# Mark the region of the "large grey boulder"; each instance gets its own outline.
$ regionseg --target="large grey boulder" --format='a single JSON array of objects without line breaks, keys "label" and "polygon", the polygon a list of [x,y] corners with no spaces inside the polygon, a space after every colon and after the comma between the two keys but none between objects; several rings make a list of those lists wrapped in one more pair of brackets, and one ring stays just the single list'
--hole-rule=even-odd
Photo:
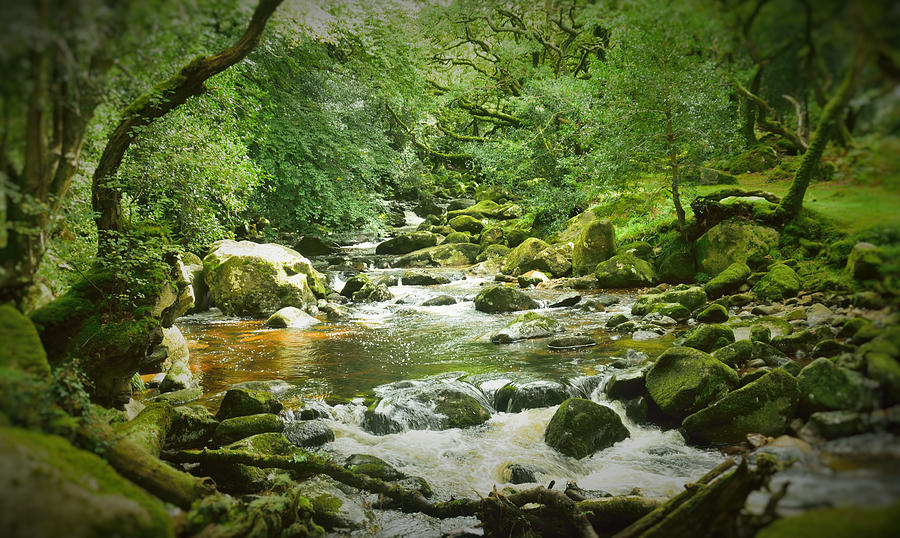
[{"label": "large grey boulder", "polygon": [[615,235],[613,224],[607,219],[600,219],[591,222],[585,226],[574,242],[574,248],[572,254],[572,270],[574,275],[583,275],[592,274],[599,263],[609,259],[616,254]]}]

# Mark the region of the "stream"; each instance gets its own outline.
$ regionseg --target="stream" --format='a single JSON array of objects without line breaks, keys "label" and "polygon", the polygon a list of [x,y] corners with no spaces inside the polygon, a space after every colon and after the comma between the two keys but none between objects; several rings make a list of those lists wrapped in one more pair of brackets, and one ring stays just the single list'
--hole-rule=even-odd
[{"label": "stream", "polygon": [[[299,408],[312,400],[329,409],[326,421],[336,438],[320,449],[340,461],[352,454],[378,455],[404,473],[426,479],[439,499],[475,496],[506,485],[502,470],[511,463],[535,468],[537,484],[576,482],[581,488],[619,495],[638,489],[647,496],[672,496],[727,457],[720,449],[689,446],[679,432],[631,421],[621,402],[608,400],[602,388],[611,375],[647,356],[654,357],[673,343],[672,335],[637,341],[603,327],[613,314],[629,314],[635,294],[616,295],[618,302],[601,311],[580,307],[597,292],[579,292],[583,301],[574,307],[550,308],[546,306],[574,292],[567,289],[531,289],[528,293],[543,305],[537,312],[560,321],[567,333],[592,335],[598,345],[567,351],[548,350],[547,338],[492,345],[488,335],[506,326],[517,314],[486,314],[475,310],[472,300],[487,280],[456,269],[428,269],[423,271],[448,277],[450,284],[411,287],[399,281],[388,287],[395,298],[389,302],[345,305],[349,320],[321,323],[308,329],[267,329],[260,321],[224,317],[216,309],[178,319],[177,324],[189,342],[191,367],[205,392],[201,402],[215,409],[228,386],[241,382],[278,380],[286,408]],[[765,447],[785,459],[798,460],[798,465],[775,476],[775,484],[790,480],[793,484],[781,507],[788,511],[835,504],[880,505],[900,497],[899,453],[890,465],[877,467],[853,457],[879,441],[865,438],[830,457],[802,446]],[[631,434],[629,438],[582,460],[565,457],[543,443],[543,431],[558,406],[509,413],[495,410],[494,393],[509,381],[524,383],[561,383],[570,396],[586,397],[616,410]],[[463,388],[492,410],[491,418],[482,426],[436,430],[440,417],[426,405],[410,405],[416,394],[447,384]],[[375,256],[373,241],[344,248],[343,259],[347,264],[365,265],[371,279],[399,277],[408,269],[375,269],[389,264]],[[401,426],[397,432],[377,435],[365,427],[365,411],[376,397],[384,399],[377,409]],[[397,514],[390,521],[380,520],[380,535],[428,534],[408,516]],[[420,306],[424,301],[441,295],[452,296],[457,304],[442,306]],[[340,290],[349,272],[331,270],[332,288]],[[894,438],[889,438],[875,455],[899,452]],[[761,509],[769,495],[758,493],[751,497],[751,505]]]}]

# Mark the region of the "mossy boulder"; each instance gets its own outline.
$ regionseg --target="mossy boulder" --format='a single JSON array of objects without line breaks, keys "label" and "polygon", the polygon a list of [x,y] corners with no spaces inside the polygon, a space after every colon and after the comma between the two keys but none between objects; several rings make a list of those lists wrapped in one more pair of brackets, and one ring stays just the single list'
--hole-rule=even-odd
[{"label": "mossy boulder", "polygon": [[258,414],[234,417],[221,421],[215,430],[213,436],[213,441],[219,445],[226,445],[234,442],[257,434],[274,432],[279,433],[284,430],[284,422],[278,415],[269,413]]},{"label": "mossy boulder", "polygon": [[736,221],[727,221],[718,224],[708,230],[696,242],[695,251],[697,263],[700,270],[708,274],[717,275],[734,263],[739,262],[754,266],[762,262],[765,257],[773,250],[777,248],[779,240],[779,233],[772,228]]},{"label": "mossy boulder", "polygon": [[656,313],[663,316],[667,316],[679,322],[688,320],[691,316],[691,311],[684,306],[678,303],[670,303],[656,303],[649,306],[649,313]]},{"label": "mossy boulder", "polygon": [[437,414],[443,415],[447,418],[443,423],[444,428],[464,428],[482,424],[490,418],[490,412],[486,409],[472,396],[456,390],[439,390],[433,403]]},{"label": "mossy boulder", "polygon": [[771,345],[788,355],[794,355],[799,351],[810,352],[819,340],[822,332],[818,331],[804,330],[787,334],[777,335],[771,339]]},{"label": "mossy boulder", "polygon": [[797,380],[793,376],[781,369],[776,369],[746,385],[729,393],[705,408],[685,418],[681,425],[690,438],[701,442],[738,443],[744,441],[748,433],[757,433],[768,436],[777,436],[783,434],[793,417],[800,397]]},{"label": "mossy boulder", "polygon": [[776,264],[754,285],[752,290],[760,302],[774,302],[795,296],[799,292],[801,284],[800,279],[794,270],[785,264]]},{"label": "mossy boulder", "polygon": [[0,368],[6,368],[24,371],[42,377],[50,376],[50,368],[44,348],[39,335],[31,320],[9,304],[0,306],[0,333],[3,343],[0,347]]},{"label": "mossy boulder", "polygon": [[569,397],[568,391],[561,383],[549,381],[529,381],[527,382],[512,382],[505,385],[498,390],[494,397],[494,406],[499,411],[515,413],[528,409],[549,407],[560,404]]},{"label": "mossy boulder", "polygon": [[664,292],[639,296],[633,305],[631,310],[632,314],[642,316],[653,311],[652,305],[664,303],[676,303],[680,304],[690,311],[694,311],[707,303],[707,296],[703,288],[695,287],[685,287],[681,289],[674,289]]},{"label": "mossy boulder", "polygon": [[479,245],[471,243],[454,243],[450,244],[444,244],[415,251],[398,258],[394,264],[398,267],[450,267],[470,265],[474,262],[481,250]]},{"label": "mossy boulder", "polygon": [[545,337],[564,331],[559,322],[551,318],[532,312],[528,312],[518,316],[504,328],[491,336],[491,342],[497,344],[510,343],[519,340]]},{"label": "mossy boulder", "polygon": [[76,448],[63,438],[15,428],[0,428],[0,511],[4,536],[10,538],[45,536],[49,537],[62,536],[77,538],[91,538],[99,536],[174,537],[172,520],[161,502],[117,473],[108,463],[96,455]]},{"label": "mossy boulder", "polygon": [[556,236],[551,238],[554,242],[563,243],[574,243],[578,238],[586,227],[600,218],[592,210],[588,210],[569,219],[562,230]]},{"label": "mossy boulder", "polygon": [[177,326],[174,325],[168,328],[161,328],[162,332],[162,341],[154,347],[140,371],[140,373],[155,373],[161,371],[168,371],[172,364],[178,362],[188,363],[189,357],[189,350],[187,342],[183,334]]},{"label": "mossy boulder", "polygon": [[458,215],[450,219],[448,223],[455,232],[464,232],[475,235],[480,234],[486,225],[480,220],[470,215]]},{"label": "mossy boulder", "polygon": [[334,530],[340,529],[344,531],[364,528],[369,522],[370,516],[360,504],[349,497],[343,490],[344,486],[331,478],[323,476],[318,476],[301,482],[296,491],[300,495],[309,500],[313,510],[313,520],[327,529]]},{"label": "mossy boulder", "polygon": [[281,309],[276,312],[266,320],[265,326],[272,328],[307,328],[319,323],[319,320],[304,311],[297,308],[289,306]]},{"label": "mossy boulder", "polygon": [[179,449],[198,448],[204,446],[211,437],[219,423],[206,406],[198,404],[186,406],[178,406],[174,408],[172,424],[166,436],[166,448]]},{"label": "mossy boulder", "polygon": [[555,278],[563,276],[571,270],[571,263],[551,245],[539,239],[531,237],[525,240],[508,254],[502,269],[504,273],[514,275],[522,274],[532,270],[538,270]]},{"label": "mossy boulder", "polygon": [[375,456],[363,454],[353,454],[346,459],[344,465],[351,470],[380,480],[389,481],[395,481],[403,479],[407,476],[398,470],[392,465],[382,459]]},{"label": "mossy boulder", "polygon": [[331,428],[322,420],[303,420],[301,421],[291,421],[285,424],[283,433],[294,445],[305,447],[318,447],[334,440],[335,436]]},{"label": "mossy boulder", "polygon": [[748,340],[740,340],[718,349],[713,352],[712,356],[723,363],[733,368],[737,368],[741,364],[748,362],[752,356],[752,343]]},{"label": "mossy boulder", "polygon": [[678,419],[683,419],[705,407],[738,386],[738,377],[734,370],[702,351],[687,347],[674,347],[662,353],[647,373],[645,380],[647,391],[653,400],[665,414]]},{"label": "mossy boulder", "polygon": [[863,406],[865,401],[864,383],[860,374],[839,366],[827,358],[819,358],[802,369],[797,377],[801,396],[801,411],[806,415],[819,411],[845,410],[852,411],[860,410]]},{"label": "mossy boulder", "polygon": [[453,232],[448,234],[444,242],[448,244],[459,243],[473,243],[475,242],[472,234],[468,232]]},{"label": "mossy boulder", "polygon": [[654,285],[657,281],[657,275],[650,263],[637,257],[630,253],[618,254],[607,260],[600,263],[596,266],[595,273],[599,286],[603,288],[621,288],[644,287]]},{"label": "mossy boulder", "polygon": [[173,362],[170,366],[165,376],[159,386],[160,393],[167,393],[187,389],[199,387],[198,383],[194,378],[187,359]]},{"label": "mossy boulder", "polygon": [[572,270],[574,275],[585,275],[594,273],[598,263],[605,261],[616,254],[615,233],[613,225],[609,219],[597,219],[587,224],[583,229],[574,242],[574,247],[572,253]]},{"label": "mossy boulder", "polygon": [[484,229],[481,233],[478,239],[478,243],[483,247],[490,245],[502,245],[505,241],[505,233],[501,227],[493,226]]},{"label": "mossy boulder", "polygon": [[393,295],[388,288],[387,284],[383,283],[376,283],[371,281],[364,284],[363,287],[353,293],[352,298],[353,302],[359,303],[382,302],[387,301],[393,298]]},{"label": "mossy boulder", "polygon": [[704,289],[710,299],[716,298],[737,292],[750,276],[752,272],[748,265],[742,262],[735,262],[722,271],[705,284]]},{"label": "mossy boulder", "polygon": [[551,447],[569,457],[581,459],[591,455],[629,437],[629,432],[613,409],[582,398],[570,398],[562,403],[547,425],[544,436],[545,442]]},{"label": "mossy boulder", "polygon": [[869,377],[879,383],[884,393],[884,401],[885,405],[894,405],[900,403],[900,365],[895,358],[886,353],[878,352],[870,352],[865,355],[865,360],[866,372]]},{"label": "mossy boulder", "polygon": [[675,284],[693,282],[697,271],[697,267],[696,258],[693,246],[686,244],[680,238],[670,242],[663,247],[657,259],[657,273],[660,281]]},{"label": "mossy boulder", "polygon": [[709,305],[698,314],[696,318],[698,322],[705,323],[722,323],[728,320],[730,316],[727,309],[720,304],[715,303]]},{"label": "mossy boulder", "polygon": [[647,369],[644,367],[635,367],[620,371],[612,375],[605,386],[605,392],[610,399],[619,400],[629,400],[640,397],[646,392],[645,383],[645,378]]},{"label": "mossy boulder", "polygon": [[248,241],[223,240],[214,244],[210,253],[203,259],[205,279],[215,304],[226,314],[231,315],[265,318],[284,306],[303,308],[326,295],[328,290],[324,276],[314,269],[309,261],[295,250],[276,244],[259,244]]},{"label": "mossy boulder", "polygon": [[538,308],[539,304],[523,292],[516,288],[499,285],[495,285],[484,288],[475,298],[474,302],[476,310],[488,313],[497,313],[508,312]]},{"label": "mossy boulder", "polygon": [[723,347],[735,341],[734,333],[732,328],[726,325],[718,324],[703,324],[693,328],[680,335],[676,342],[678,345],[692,348],[707,352],[711,352],[716,349]]},{"label": "mossy boulder", "polygon": [[872,280],[879,280],[882,276],[882,267],[884,263],[882,252],[876,245],[865,242],[858,242],[853,247],[848,257],[846,267],[846,272],[854,279],[859,281]]},{"label": "mossy boulder", "polygon": [[425,248],[438,245],[445,238],[441,235],[425,231],[416,231],[402,234],[379,243],[376,247],[376,254],[382,255],[387,254],[401,255]]},{"label": "mossy boulder", "polygon": [[224,420],[236,417],[266,413],[278,414],[283,408],[282,403],[273,395],[267,392],[242,388],[232,388],[227,390],[216,415],[217,420]]},{"label": "mossy boulder", "polygon": [[490,260],[499,260],[506,257],[511,250],[509,247],[499,244],[492,244],[485,247],[478,255],[475,260],[478,263]]}]

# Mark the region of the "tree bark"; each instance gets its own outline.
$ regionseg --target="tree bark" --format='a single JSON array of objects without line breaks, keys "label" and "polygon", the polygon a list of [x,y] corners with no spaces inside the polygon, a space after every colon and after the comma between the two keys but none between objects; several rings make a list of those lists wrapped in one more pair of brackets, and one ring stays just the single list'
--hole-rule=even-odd
[{"label": "tree bark", "polygon": [[97,215],[95,221],[98,230],[101,254],[107,250],[110,236],[123,230],[124,224],[121,202],[121,192],[112,182],[126,152],[137,135],[137,128],[148,125],[203,91],[205,81],[245,58],[258,45],[262,33],[269,19],[282,0],[260,0],[249,24],[241,38],[229,47],[214,55],[196,58],[181,69],[177,74],[156,86],[151,92],[135,100],[124,112],[124,116],[108,140],[92,178],[92,206]]},{"label": "tree bark", "polygon": [[866,45],[864,36],[859,36],[853,54],[850,64],[838,89],[826,103],[814,135],[807,150],[802,157],[800,166],[794,177],[788,193],[784,196],[776,210],[776,219],[781,222],[787,222],[795,218],[801,210],[805,194],[821,156],[832,136],[843,111],[853,94],[858,79],[866,58]]}]

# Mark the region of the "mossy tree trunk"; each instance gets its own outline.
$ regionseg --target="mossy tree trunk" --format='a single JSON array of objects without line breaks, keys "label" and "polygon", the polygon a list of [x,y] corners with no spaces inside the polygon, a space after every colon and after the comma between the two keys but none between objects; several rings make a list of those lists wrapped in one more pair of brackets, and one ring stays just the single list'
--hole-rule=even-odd
[{"label": "mossy tree trunk", "polygon": [[282,0],[260,0],[245,32],[233,45],[214,55],[196,58],[185,66],[175,75],[159,84],[150,92],[134,101],[125,111],[122,119],[108,140],[92,177],[92,206],[96,214],[95,221],[98,231],[101,253],[108,251],[110,239],[124,228],[120,191],[112,181],[127,150],[136,137],[139,128],[148,125],[203,91],[206,80],[242,60],[258,45],[262,33],[269,19]]},{"label": "mossy tree trunk", "polygon": [[854,92],[856,84],[865,61],[867,48],[864,37],[860,36],[857,41],[850,64],[840,85],[837,90],[827,102],[820,118],[818,125],[807,150],[803,155],[800,166],[795,175],[789,190],[776,209],[776,219],[781,222],[787,222],[796,217],[802,207],[804,196],[821,157],[830,139],[834,136],[838,121],[842,118],[842,114]]}]

